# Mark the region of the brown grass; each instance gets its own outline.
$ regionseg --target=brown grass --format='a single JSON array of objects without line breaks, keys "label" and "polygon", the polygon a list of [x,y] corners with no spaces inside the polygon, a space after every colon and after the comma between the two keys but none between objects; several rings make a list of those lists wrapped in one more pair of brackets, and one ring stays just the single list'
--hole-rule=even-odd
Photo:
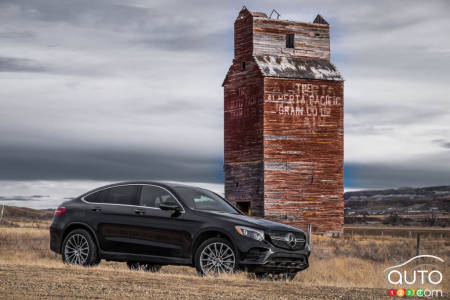
[{"label": "brown grass", "polygon": [[[189,298],[208,299],[339,299],[379,299],[386,294],[387,287],[384,281],[384,269],[397,263],[405,261],[415,255],[415,240],[404,238],[331,238],[313,235],[310,268],[298,274],[293,282],[272,282],[249,279],[246,273],[204,278],[197,277],[194,268],[169,266],[165,267],[157,274],[129,271],[124,263],[110,262],[102,262],[99,266],[90,268],[63,265],[60,257],[49,250],[49,241],[48,220],[31,229],[30,223],[17,223],[20,227],[5,227],[0,224],[0,299],[4,294],[13,299],[66,297],[71,298],[143,298],[164,299],[168,298],[181,299]],[[450,242],[443,240],[423,240],[421,252],[439,256],[445,259],[447,263],[450,256]],[[444,292],[449,290],[448,280],[444,280],[442,288]],[[443,278],[450,276],[447,268]]]}]

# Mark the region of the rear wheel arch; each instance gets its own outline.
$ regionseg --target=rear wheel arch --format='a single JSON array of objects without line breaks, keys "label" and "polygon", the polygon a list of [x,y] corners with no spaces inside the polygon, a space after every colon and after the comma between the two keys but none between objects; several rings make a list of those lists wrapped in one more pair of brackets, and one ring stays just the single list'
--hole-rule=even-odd
[{"label": "rear wheel arch", "polygon": [[97,247],[98,251],[97,255],[101,256],[100,255],[100,249],[98,240],[94,230],[88,225],[84,223],[75,222],[70,224],[64,229],[63,234],[61,239],[60,252],[61,254],[63,250],[62,247],[63,247],[63,243],[68,234],[74,230],[79,229],[83,229],[87,231],[92,237]]}]

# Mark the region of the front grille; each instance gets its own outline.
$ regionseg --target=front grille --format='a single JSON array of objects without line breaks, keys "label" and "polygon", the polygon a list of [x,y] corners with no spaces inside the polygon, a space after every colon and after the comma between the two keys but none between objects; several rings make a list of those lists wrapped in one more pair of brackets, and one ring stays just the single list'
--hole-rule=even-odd
[{"label": "front grille", "polygon": [[308,264],[308,260],[306,256],[293,257],[273,256],[267,261],[266,266],[274,267],[291,268],[303,268]]},{"label": "front grille", "polygon": [[269,234],[270,239],[271,243],[277,247],[290,250],[300,250],[304,249],[305,245],[305,237],[302,233],[283,231],[271,231]]},{"label": "front grille", "polygon": [[246,253],[244,258],[248,260],[258,260],[264,257],[267,253],[268,249],[262,248],[252,248]]}]

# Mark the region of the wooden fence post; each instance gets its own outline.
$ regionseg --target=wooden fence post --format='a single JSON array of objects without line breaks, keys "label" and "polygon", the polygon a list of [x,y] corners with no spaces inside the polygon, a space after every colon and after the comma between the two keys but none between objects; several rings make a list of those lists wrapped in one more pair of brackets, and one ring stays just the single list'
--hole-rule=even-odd
[{"label": "wooden fence post", "polygon": [[416,256],[419,256],[420,254],[420,233],[417,234],[417,239],[416,252]]},{"label": "wooden fence post", "polygon": [[2,208],[0,214],[0,223],[1,223],[3,215],[4,209],[4,205],[3,203]]},{"label": "wooden fence post", "polygon": [[311,237],[311,224],[307,224],[307,241],[308,245],[310,245]]}]

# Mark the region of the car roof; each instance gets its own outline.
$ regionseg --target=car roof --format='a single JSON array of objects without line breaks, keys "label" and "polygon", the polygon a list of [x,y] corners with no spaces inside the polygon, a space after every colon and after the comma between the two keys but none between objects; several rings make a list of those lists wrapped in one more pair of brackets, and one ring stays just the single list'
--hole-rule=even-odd
[{"label": "car roof", "polygon": [[80,197],[93,193],[97,191],[105,189],[116,186],[125,185],[147,185],[145,184],[155,185],[171,189],[171,188],[180,187],[187,187],[196,189],[200,189],[199,187],[183,184],[175,182],[157,181],[121,181],[123,182],[118,182],[98,187],[87,192],[79,196]]}]

